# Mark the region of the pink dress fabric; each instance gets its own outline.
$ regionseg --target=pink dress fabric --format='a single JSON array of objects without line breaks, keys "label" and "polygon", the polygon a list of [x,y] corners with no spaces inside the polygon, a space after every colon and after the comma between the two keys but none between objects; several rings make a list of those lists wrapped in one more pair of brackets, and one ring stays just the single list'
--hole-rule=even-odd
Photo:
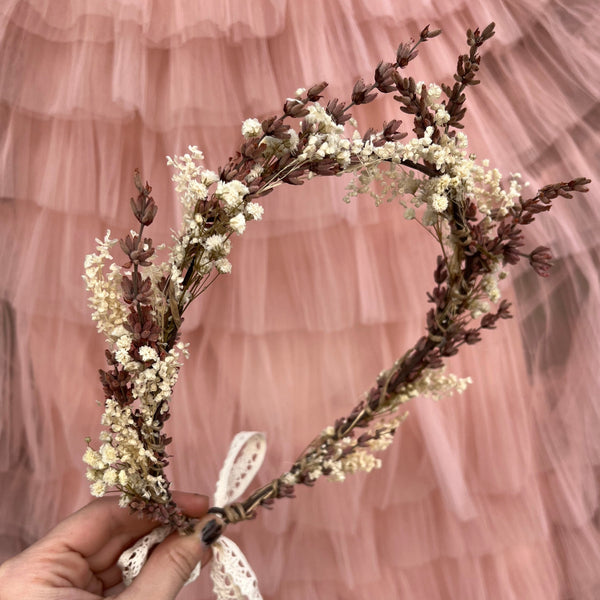
[{"label": "pink dress fabric", "polygon": [[[184,152],[188,144],[199,145],[214,170],[238,145],[242,119],[272,115],[297,88],[328,79],[331,94],[347,98],[357,77],[370,78],[379,59],[392,60],[397,46],[429,23],[445,33],[423,47],[410,72],[420,81],[449,81],[465,42],[465,29],[497,22],[497,34],[484,50],[480,86],[469,91],[467,127],[472,149],[507,173],[519,171],[534,187],[580,175],[600,180],[600,13],[594,0],[512,0],[398,3],[392,0],[233,0],[156,2],[125,0],[5,0],[0,8],[0,478],[0,560],[17,553],[90,498],[81,460],[87,435],[98,437],[102,395],[96,372],[103,364],[103,340],[91,322],[81,276],[83,259],[108,227],[119,237],[130,229],[129,201],[135,167],[150,181],[160,208],[151,236],[167,242],[180,214],[164,157]],[[546,281],[522,267],[505,283],[504,295],[515,302],[516,316],[457,357],[450,370],[475,381],[465,394],[438,402],[416,399],[380,471],[335,484],[325,481],[228,532],[254,565],[265,600],[343,599],[510,600],[597,599],[600,595],[600,406],[598,401],[600,189],[594,181],[588,195],[557,200],[555,209],[528,230],[531,246],[551,245],[558,260]],[[231,438],[239,430],[265,431],[270,445],[257,485],[283,472],[315,434],[351,408],[380,371],[411,346],[424,328],[425,291],[431,287],[435,249],[394,203],[375,208],[369,199],[340,202],[346,182],[336,179],[278,191],[264,200],[265,219],[234,241],[232,275],[223,278],[189,311],[183,332],[192,346],[172,403],[172,479],[176,488],[211,494]],[[399,116],[391,98],[356,112],[366,127]],[[211,598],[208,576],[181,592],[183,598]]]}]

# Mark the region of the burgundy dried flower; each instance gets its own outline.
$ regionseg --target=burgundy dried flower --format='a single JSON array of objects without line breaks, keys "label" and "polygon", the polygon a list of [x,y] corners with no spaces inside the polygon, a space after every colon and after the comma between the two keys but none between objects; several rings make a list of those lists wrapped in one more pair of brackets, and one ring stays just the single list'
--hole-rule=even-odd
[{"label": "burgundy dried flower", "polygon": [[376,92],[372,92],[372,87],[366,85],[363,79],[359,79],[354,86],[352,94],[352,102],[357,105],[364,104],[368,103],[375,99],[377,95]]},{"label": "burgundy dried flower", "polygon": [[551,261],[552,257],[549,247],[539,246],[528,255],[530,265],[539,276],[546,277],[549,275],[549,271],[552,265]]},{"label": "burgundy dried flower", "polygon": [[307,99],[312,102],[315,102],[321,98],[321,93],[328,85],[327,81],[323,81],[318,84],[313,85],[307,92]]},{"label": "burgundy dried flower", "polygon": [[464,332],[464,341],[469,345],[475,344],[481,340],[481,335],[479,329],[471,329]]},{"label": "burgundy dried flower", "polygon": [[301,100],[297,99],[288,99],[285,103],[283,109],[285,115],[294,118],[299,118],[303,117],[307,115],[309,111],[305,106],[305,102]]},{"label": "burgundy dried flower", "polygon": [[395,80],[396,69],[394,64],[381,61],[375,71],[375,76],[374,76],[377,89],[385,94],[393,91],[396,89]]},{"label": "burgundy dried flower", "polygon": [[338,125],[342,125],[346,122],[351,118],[351,114],[345,114],[345,103],[340,102],[336,97],[328,102],[326,107],[326,111]]},{"label": "burgundy dried flower", "polygon": [[397,50],[396,61],[396,65],[401,68],[404,68],[412,60],[418,55],[418,51],[413,49],[413,45],[406,43],[401,43]]},{"label": "burgundy dried flower", "polygon": [[155,251],[152,245],[152,238],[144,238],[143,243],[140,243],[138,236],[132,237],[130,233],[124,239],[120,239],[119,243],[122,250],[129,258],[130,260],[122,266],[125,268],[129,268],[133,265],[144,266],[149,266],[152,264],[147,259],[151,257]]},{"label": "burgundy dried flower", "polygon": [[383,128],[383,138],[387,141],[398,141],[406,137],[408,134],[404,132],[398,132],[398,129],[402,123],[402,121],[394,119],[388,123],[384,121]]},{"label": "burgundy dried flower", "polygon": [[436,37],[442,33],[442,30],[440,29],[435,30],[431,31],[429,29],[430,25],[428,25],[421,31],[420,36],[420,41],[426,41],[430,39],[432,39]]},{"label": "burgundy dried flower", "polygon": [[290,126],[284,123],[282,117],[270,117],[262,122],[262,128],[265,134],[276,138],[284,140],[289,139],[290,135],[289,132]]},{"label": "burgundy dried flower", "polygon": [[134,178],[135,184],[139,192],[137,199],[131,198],[130,203],[132,211],[137,220],[144,226],[149,225],[152,223],[157,213],[158,207],[153,199],[150,195],[152,189],[147,182],[142,186],[140,174],[136,169]]}]

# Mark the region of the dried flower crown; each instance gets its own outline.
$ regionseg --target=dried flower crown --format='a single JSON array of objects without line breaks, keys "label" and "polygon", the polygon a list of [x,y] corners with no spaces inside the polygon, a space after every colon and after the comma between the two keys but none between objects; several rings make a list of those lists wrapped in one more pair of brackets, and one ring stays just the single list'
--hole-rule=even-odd
[{"label": "dried flower crown", "polygon": [[[438,396],[464,389],[469,381],[444,373],[444,359],[457,353],[462,346],[478,343],[484,330],[494,329],[500,320],[510,318],[508,301],[501,300],[497,282],[505,276],[503,268],[526,258],[538,275],[548,276],[551,254],[544,246],[525,253],[522,227],[530,224],[538,213],[548,211],[554,198],[587,191],[588,179],[580,178],[543,187],[533,196],[524,200],[517,176],[504,186],[499,172],[467,152],[467,138],[462,132],[466,89],[479,83],[480,48],[494,33],[494,23],[482,30],[467,31],[468,53],[459,56],[453,84],[429,85],[401,76],[401,70],[417,56],[417,47],[441,33],[424,28],[415,44],[400,44],[394,63],[382,62],[375,69],[373,83],[356,82],[348,105],[335,98],[324,105],[319,102],[328,83],[321,82],[285,101],[282,114],[264,120],[248,119],[241,125],[244,140],[236,154],[217,173],[201,168],[202,153],[193,146],[186,155],[168,159],[183,207],[183,223],[166,262],[154,265],[155,246],[144,234],[158,212],[149,187],[136,175],[137,196],[130,205],[140,226],[118,242],[127,262],[118,267],[112,260],[110,231],[98,245],[98,253],[87,256],[84,276],[98,330],[106,336],[108,369],[99,371],[106,399],[98,451],[89,446],[84,456],[93,496],[102,496],[110,487],[121,492],[121,504],[184,531],[194,524],[174,503],[165,471],[169,438],[163,433],[174,386],[187,349],[179,340],[184,311],[220,274],[232,271],[228,257],[233,234],[242,235],[249,221],[260,220],[264,209],[255,201],[281,184],[300,185],[312,177],[355,174],[346,199],[366,191],[379,201],[399,200],[407,219],[419,221],[433,236],[441,249],[433,270],[434,285],[429,293],[424,335],[393,365],[379,374],[374,385],[349,413],[319,433],[287,471],[240,502],[216,509],[228,523],[253,517],[260,506],[269,507],[279,498],[293,497],[295,485],[313,485],[320,476],[342,481],[348,473],[376,468],[381,463],[373,454],[388,447],[403,417],[398,409],[410,399],[420,395]],[[350,111],[353,106],[372,102],[380,94],[391,94],[402,112],[412,116],[414,137],[407,141],[399,120],[383,123],[381,129],[360,133]]]}]

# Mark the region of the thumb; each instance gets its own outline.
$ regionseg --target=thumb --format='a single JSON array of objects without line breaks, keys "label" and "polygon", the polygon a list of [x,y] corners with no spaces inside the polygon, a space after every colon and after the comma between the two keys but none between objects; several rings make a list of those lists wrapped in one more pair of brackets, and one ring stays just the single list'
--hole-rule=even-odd
[{"label": "thumb", "polygon": [[224,524],[220,518],[213,514],[207,514],[196,524],[192,533],[187,535],[176,532],[171,535],[155,548],[138,576],[133,582],[118,598],[125,600],[139,600],[150,598],[157,600],[174,600],[181,589],[187,581],[195,568],[200,563],[202,567],[211,559],[212,555],[210,544],[216,540],[224,529]]}]

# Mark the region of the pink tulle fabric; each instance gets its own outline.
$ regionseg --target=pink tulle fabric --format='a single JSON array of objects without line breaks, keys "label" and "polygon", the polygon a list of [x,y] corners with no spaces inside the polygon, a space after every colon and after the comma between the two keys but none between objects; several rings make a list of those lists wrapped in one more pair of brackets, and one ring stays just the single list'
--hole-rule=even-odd
[{"label": "pink tulle fabric", "polygon": [[[272,115],[297,88],[328,79],[332,94],[347,97],[357,77],[369,78],[379,59],[392,60],[397,46],[429,23],[445,33],[423,47],[410,72],[420,81],[450,81],[467,29],[496,21],[497,34],[484,50],[480,86],[469,91],[466,127],[472,149],[507,173],[518,171],[535,186],[583,175],[600,180],[600,13],[594,0],[525,0],[397,2],[393,0],[233,0],[156,2],[125,0],[5,0],[0,8],[0,265],[0,559],[20,551],[90,498],[81,460],[87,435],[98,436],[102,396],[96,373],[103,364],[103,340],[91,322],[81,276],[83,259],[108,227],[118,236],[130,229],[129,201],[135,167],[150,181],[160,208],[151,234],[155,242],[168,240],[180,214],[165,159],[195,144],[204,151],[208,167],[216,170],[239,145],[241,120]],[[594,182],[588,195],[563,200],[527,230],[531,245],[551,245],[557,258],[550,278],[543,280],[524,267],[507,280],[503,293],[515,303],[516,316],[453,361],[450,370],[475,381],[465,394],[438,402],[417,398],[378,472],[350,477],[344,485],[324,481],[227,532],[245,551],[267,600],[402,598],[436,600],[600,598],[598,339],[600,190]],[[270,447],[257,485],[283,472],[315,434],[351,408],[382,368],[388,366],[421,335],[436,251],[420,228],[404,221],[397,204],[375,207],[365,197],[346,206],[341,200],[346,182],[336,179],[278,191],[264,200],[266,218],[234,242],[232,275],[220,279],[187,315],[183,335],[192,346],[172,403],[172,479],[176,488],[211,494],[232,436],[241,429],[265,431]],[[393,102],[376,102],[358,114],[366,126],[399,116]],[[180,598],[210,598],[208,577],[201,577]]]}]

